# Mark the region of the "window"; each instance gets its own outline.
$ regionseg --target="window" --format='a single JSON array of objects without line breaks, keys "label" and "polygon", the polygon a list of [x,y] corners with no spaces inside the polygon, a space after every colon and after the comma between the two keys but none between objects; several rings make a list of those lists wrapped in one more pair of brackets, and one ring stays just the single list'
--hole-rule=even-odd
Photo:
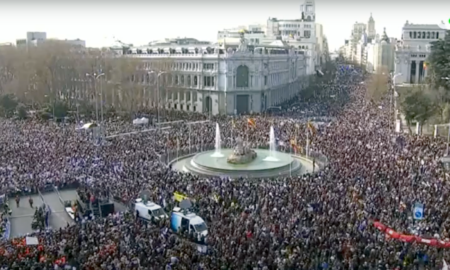
[{"label": "window", "polygon": [[198,84],[198,80],[197,76],[194,76],[194,86],[197,86]]},{"label": "window", "polygon": [[175,84],[178,85],[179,84],[179,80],[178,75],[175,75]]},{"label": "window", "polygon": [[422,33],[422,39],[425,39],[426,37],[426,33],[424,30]]},{"label": "window", "polygon": [[412,38],[412,31],[409,31],[409,37]]},{"label": "window", "polygon": [[177,109],[177,104],[174,104],[174,108]]},{"label": "window", "polygon": [[193,111],[196,112],[197,110],[196,111],[196,106],[193,106]]},{"label": "window", "polygon": [[436,39],[439,39],[439,32],[436,32]]},{"label": "window", "polygon": [[181,85],[184,85],[184,75],[181,75],[180,77],[181,81]]},{"label": "window", "polygon": [[186,94],[186,100],[189,101],[191,100],[191,94],[192,93],[188,92]]},{"label": "window", "polygon": [[426,38],[429,39],[430,39],[430,32],[428,30]]},{"label": "window", "polygon": [[413,32],[413,37],[414,39],[417,38],[416,31]]},{"label": "window", "polygon": [[189,74],[187,77],[187,86],[190,87],[191,85],[191,77]]},{"label": "window", "polygon": [[210,63],[206,64],[203,64],[203,69],[208,70],[213,70],[214,68],[214,64]]},{"label": "window", "polygon": [[190,105],[187,105],[187,111],[190,111]]},{"label": "window", "polygon": [[421,37],[421,32],[419,32],[421,31],[417,32],[417,38],[420,39]]},{"label": "window", "polygon": [[183,111],[183,107],[184,107],[182,103],[180,106],[181,111],[182,109]]},{"label": "window", "polygon": [[431,32],[431,38],[434,39],[435,39],[435,32]]},{"label": "window", "polygon": [[267,76],[264,76],[264,85],[267,86],[268,80]]},{"label": "window", "polygon": [[304,33],[304,37],[306,38],[310,38],[311,36],[311,31],[309,30],[305,30]]}]

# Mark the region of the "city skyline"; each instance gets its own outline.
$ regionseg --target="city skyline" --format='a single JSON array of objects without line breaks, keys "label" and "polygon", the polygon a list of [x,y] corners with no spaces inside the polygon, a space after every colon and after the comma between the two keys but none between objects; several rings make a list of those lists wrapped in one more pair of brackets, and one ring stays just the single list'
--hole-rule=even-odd
[{"label": "city skyline", "polygon": [[[1,27],[0,42],[14,42],[25,37],[27,31],[40,31],[47,32],[49,38],[86,40],[87,46],[96,47],[112,45],[113,38],[137,45],[144,45],[153,40],[160,40],[166,38],[189,37],[210,41],[216,41],[217,31],[242,25],[255,24],[266,24],[268,17],[275,17],[279,19],[300,19],[300,5],[303,1],[285,0],[276,4],[268,2],[246,2],[208,3],[189,3],[177,1],[170,1],[154,4],[133,0],[126,2],[109,2],[107,7],[101,1],[88,5],[83,2],[72,3],[51,1],[36,3],[21,0],[9,3],[0,2],[0,25],[9,27]],[[381,34],[385,26],[389,37],[401,38],[401,29],[406,21],[417,24],[439,24],[442,20],[448,23],[450,4],[439,0],[409,2],[406,9],[402,2],[377,1],[373,2],[365,1],[340,3],[327,0],[316,0],[316,22],[324,26],[324,34],[328,39],[330,52],[341,46],[350,35],[353,23],[358,22],[367,23],[371,12],[375,21],[377,33]],[[423,12],[427,10],[434,10],[430,13]],[[27,10],[22,9],[26,4]]]}]

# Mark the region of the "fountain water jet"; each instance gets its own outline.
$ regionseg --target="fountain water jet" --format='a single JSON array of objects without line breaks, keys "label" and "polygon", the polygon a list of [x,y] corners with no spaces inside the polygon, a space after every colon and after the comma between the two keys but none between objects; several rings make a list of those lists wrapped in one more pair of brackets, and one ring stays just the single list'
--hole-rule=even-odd
[{"label": "fountain water jet", "polygon": [[216,123],[215,140],[215,152],[210,156],[218,158],[220,157],[224,157],[224,156],[221,152],[221,138],[219,125],[220,124]]},{"label": "fountain water jet", "polygon": [[274,130],[273,126],[270,127],[269,140],[269,156],[264,159],[264,161],[279,161],[279,159],[275,157],[277,152],[276,149],[276,141],[275,137]]}]

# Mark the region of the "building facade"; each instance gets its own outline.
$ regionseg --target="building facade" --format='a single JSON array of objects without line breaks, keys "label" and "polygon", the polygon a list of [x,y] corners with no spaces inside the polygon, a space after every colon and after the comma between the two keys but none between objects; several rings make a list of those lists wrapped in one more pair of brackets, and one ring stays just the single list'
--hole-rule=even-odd
[{"label": "building facade", "polygon": [[380,40],[378,42],[376,41],[373,42],[366,47],[367,53],[366,70],[369,72],[390,72],[394,71],[394,63],[395,43],[396,39],[388,38],[385,27]]},{"label": "building facade", "polygon": [[264,45],[266,46],[250,46],[242,33],[239,44],[206,45],[192,42],[181,46],[179,41],[171,44],[155,44],[146,48],[131,48],[119,57],[132,57],[137,58],[144,62],[144,69],[135,77],[138,83],[147,84],[152,83],[150,79],[151,74],[157,74],[162,65],[168,67],[160,76],[158,82],[160,87],[153,93],[148,93],[150,99],[157,100],[157,104],[152,105],[178,110],[216,114],[227,114],[258,113],[289,99],[296,95],[305,86],[306,78],[305,56],[301,50],[295,50],[285,46]]},{"label": "building facade", "polygon": [[396,84],[417,84],[424,83],[424,79],[427,75],[427,72],[425,64],[426,59],[431,51],[431,47],[430,42],[444,38],[446,33],[445,29],[440,28],[438,25],[430,24],[432,25],[424,24],[412,24],[407,21],[402,29],[402,39],[397,44],[395,51],[395,74],[401,74],[396,77]]},{"label": "building facade", "polygon": [[316,17],[315,8],[315,0],[304,0],[300,7],[301,17],[300,19],[286,20],[285,19],[281,20],[276,18],[269,18],[267,22],[267,37],[270,37],[274,39],[280,39],[297,49],[303,50],[306,57],[307,67],[306,72],[310,75],[315,73],[322,63],[322,57],[325,53],[323,43],[324,38],[323,31],[323,26],[315,22]]}]

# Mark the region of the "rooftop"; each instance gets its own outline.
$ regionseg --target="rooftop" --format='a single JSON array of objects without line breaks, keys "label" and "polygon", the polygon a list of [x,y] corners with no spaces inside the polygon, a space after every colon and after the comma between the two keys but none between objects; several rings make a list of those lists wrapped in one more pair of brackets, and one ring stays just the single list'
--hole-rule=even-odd
[{"label": "rooftop", "polygon": [[433,30],[442,30],[439,26],[438,24],[417,24],[409,23],[409,21],[406,21],[405,26],[404,24],[403,29],[416,29]]}]

